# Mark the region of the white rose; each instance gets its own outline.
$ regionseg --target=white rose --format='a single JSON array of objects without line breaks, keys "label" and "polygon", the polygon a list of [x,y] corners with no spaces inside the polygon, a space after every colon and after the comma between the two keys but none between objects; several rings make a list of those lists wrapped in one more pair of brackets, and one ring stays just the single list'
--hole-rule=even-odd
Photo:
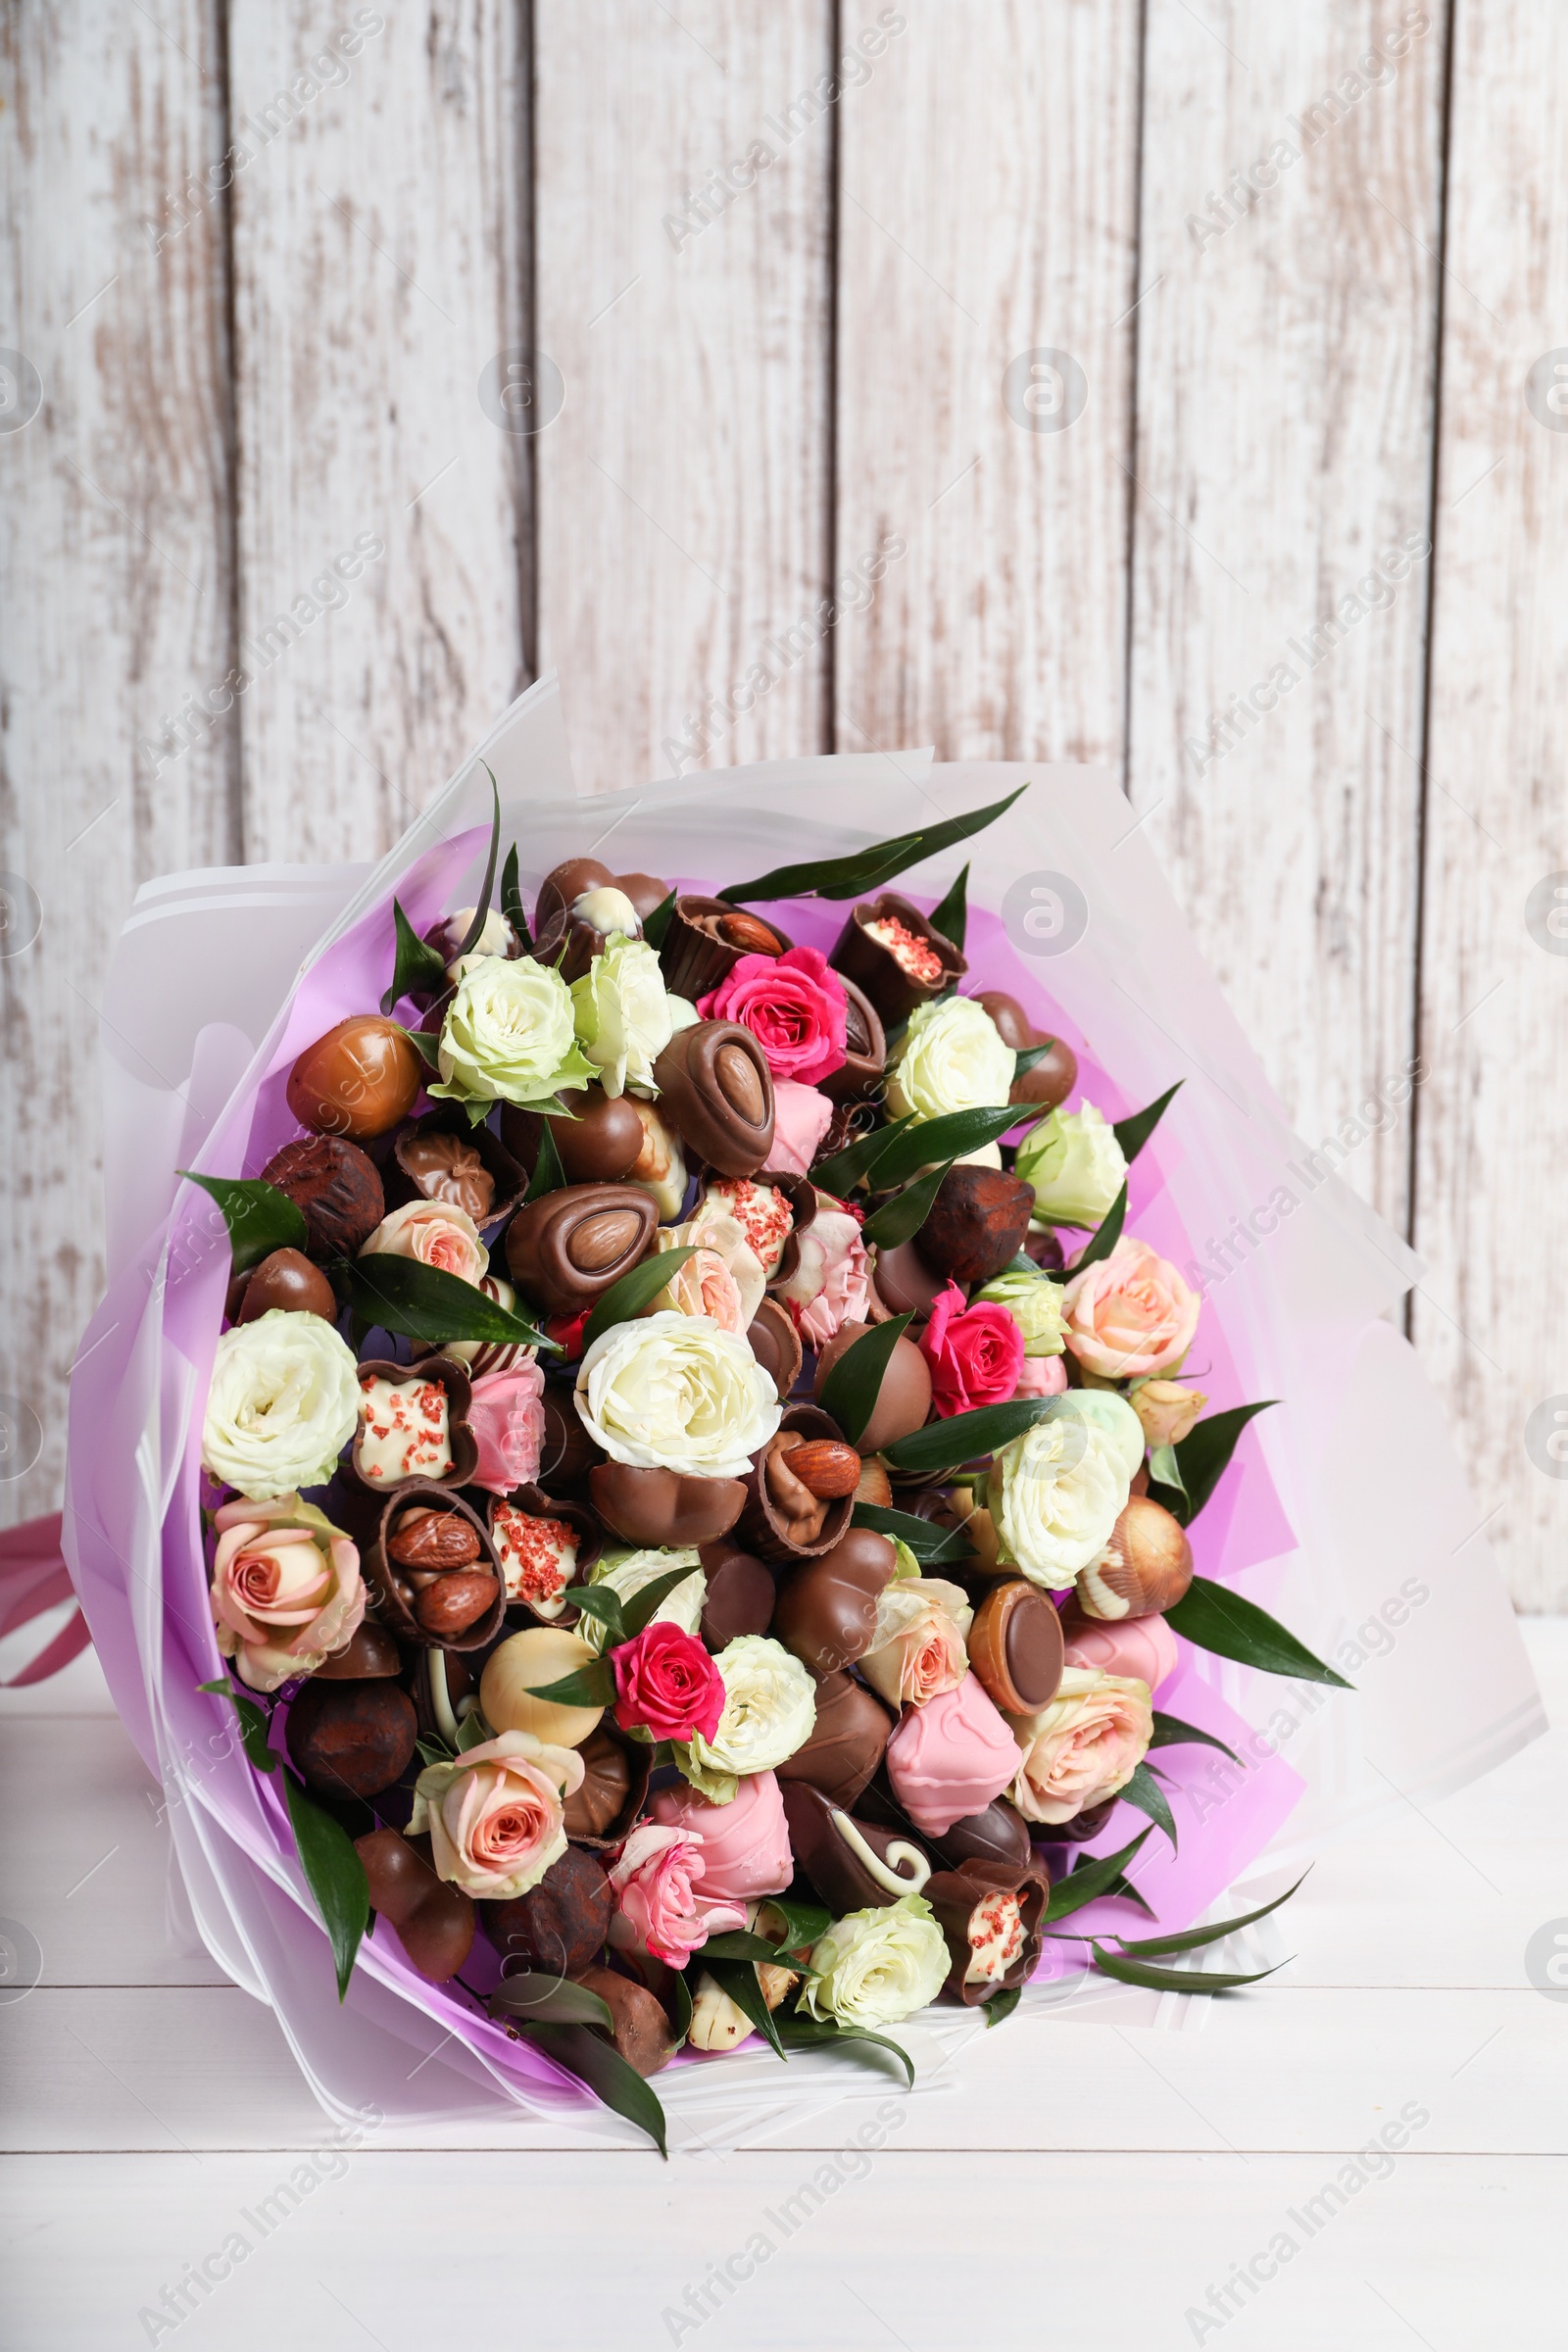
[{"label": "white rose", "polygon": [[947,1979],[951,1963],[947,1940],[923,1895],[907,1894],[889,1904],[853,1913],[835,1923],[813,1947],[801,2006],[811,2016],[870,2030],[899,2023],[934,2001]]},{"label": "white rose", "polygon": [[1014,1173],[1034,1189],[1038,1220],[1087,1230],[1098,1228],[1114,1203],[1127,1175],[1127,1164],[1115,1133],[1098,1108],[1086,1103],[1076,1114],[1054,1110],[1020,1143],[1015,1160]]},{"label": "white rose", "polygon": [[888,1103],[895,1116],[912,1115],[918,1122],[956,1111],[1005,1104],[1013,1080],[1017,1055],[1004,1042],[985,1008],[972,999],[956,996],[918,1004],[911,1013],[897,1064],[888,1075]]},{"label": "white rose", "polygon": [[782,1408],[770,1377],[762,1371],[744,1337],[721,1331],[710,1318],[666,1311],[612,1326],[587,1348],[574,1384],[577,1410],[592,1435],[613,1459],[625,1464],[715,1478],[741,1478],[781,1422]]},{"label": "white rose", "polygon": [[1050,1278],[1046,1273],[1006,1269],[974,1293],[969,1303],[992,1302],[1003,1304],[1023,1333],[1026,1357],[1044,1357],[1064,1353],[1063,1320],[1064,1286]]},{"label": "white rose", "polygon": [[999,1539],[1001,1556],[1036,1584],[1064,1591],[1102,1548],[1128,1496],[1130,1480],[1113,1440],[1098,1422],[1070,1414],[1041,1420],[1000,1449],[986,1478],[986,1502]]},{"label": "white rose", "polygon": [[676,1743],[675,1759],[686,1779],[702,1793],[716,1803],[727,1803],[735,1796],[739,1777],[776,1768],[808,1740],[815,1723],[814,1686],[807,1667],[770,1637],[747,1635],[732,1641],[714,1660],[726,1689],[725,1705],[711,1741],[696,1734],[689,1743]]},{"label": "white rose", "polygon": [[230,1329],[219,1339],[207,1402],[202,1445],[202,1465],[218,1480],[252,1500],[269,1501],[325,1482],[358,1425],[360,1398],[356,1357],[331,1323],[313,1313],[271,1309],[256,1320]]},{"label": "white rose", "polygon": [[[589,1584],[607,1586],[625,1602],[650,1583],[680,1565],[689,1565],[693,1573],[670,1592],[657,1609],[652,1622],[669,1622],[695,1637],[698,1632],[706,1596],[706,1578],[696,1549],[654,1548],[606,1551],[590,1573]],[[606,1627],[584,1611],[574,1631],[597,1651],[604,1648]]]},{"label": "white rose", "polygon": [[650,1095],[657,1093],[652,1064],[673,1034],[671,1008],[657,952],[640,939],[614,937],[570,989],[577,1039],[608,1096],[618,1097],[630,1089]]},{"label": "white rose", "polygon": [[1105,1436],[1116,1463],[1129,1483],[1144,1460],[1146,1440],[1137,1413],[1125,1397],[1112,1390],[1068,1390],[1051,1399],[1043,1417],[1047,1420],[1077,1420],[1096,1425]]},{"label": "white rose", "polygon": [[525,1105],[548,1101],[564,1087],[576,1087],[600,1075],[579,1051],[574,1037],[572,996],[559,974],[527,956],[512,960],[489,956],[465,961],[464,972],[444,1020],[438,1048],[440,1081],[427,1089],[433,1097],[479,1102],[503,1100]]}]

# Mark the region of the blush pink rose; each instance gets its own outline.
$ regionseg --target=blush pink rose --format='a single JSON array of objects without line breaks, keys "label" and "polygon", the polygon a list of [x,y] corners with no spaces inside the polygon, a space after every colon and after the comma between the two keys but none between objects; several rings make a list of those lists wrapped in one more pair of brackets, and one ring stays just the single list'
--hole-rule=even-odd
[{"label": "blush pink rose", "polygon": [[253,1689],[272,1692],[288,1680],[309,1675],[348,1642],[363,1620],[367,1600],[356,1544],[295,1494],[265,1502],[231,1500],[214,1514],[218,1541],[210,1594],[220,1652],[233,1660],[241,1680]]},{"label": "blush pink rose", "polygon": [[745,1930],[746,1912],[743,1904],[715,1900],[704,1894],[700,1886],[703,1838],[700,1833],[646,1822],[630,1832],[609,1873],[618,1908],[611,1929],[611,1942],[623,1948],[640,1946],[677,1969],[714,1934]]},{"label": "blush pink rose", "polygon": [[672,1308],[689,1315],[710,1317],[722,1331],[743,1335],[752,1319],[745,1314],[739,1285],[724,1257],[714,1249],[698,1245],[694,1254],[676,1270],[665,1290],[658,1295],[645,1311],[650,1314]]},{"label": "blush pink rose", "polygon": [[1012,1394],[1014,1398],[1045,1396],[1065,1393],[1068,1384],[1064,1356],[1030,1357],[1026,1355]]},{"label": "blush pink rose", "polygon": [[437,1875],[477,1898],[506,1899],[533,1887],[566,1848],[563,1798],[581,1786],[585,1769],[580,1755],[523,1732],[508,1731],[453,1760],[426,1767],[417,1780],[410,1835],[428,1830]]},{"label": "blush pink rose", "polygon": [[843,1066],[846,1056],[847,1009],[844,988],[820,950],[797,946],[778,957],[744,955],[719,986],[699,1001],[698,1009],[703,1018],[729,1020],[746,1026],[760,1043],[774,1078],[810,1085]]},{"label": "blush pink rose", "polygon": [[818,1193],[818,1216],[799,1235],[800,1260],[796,1271],[774,1293],[786,1305],[805,1345],[818,1350],[847,1323],[867,1320],[869,1297],[869,1260],[858,1220],[828,1195]]},{"label": "blush pink rose", "polygon": [[509,1370],[483,1376],[472,1383],[469,1422],[478,1445],[479,1458],[471,1483],[500,1494],[510,1494],[516,1487],[538,1481],[545,1423],[543,1404],[544,1377],[532,1356]]},{"label": "blush pink rose", "polygon": [[1149,1748],[1154,1727],[1148,1685],[1140,1679],[1116,1677],[1095,1669],[1066,1667],[1056,1696],[1035,1715],[1007,1717],[1023,1754],[1010,1794],[1026,1819],[1052,1825],[1062,1823],[1122,1789]]},{"label": "blush pink rose", "polygon": [[815,1088],[788,1080],[774,1080],[774,1136],[769,1157],[770,1168],[781,1173],[808,1174],[833,1116],[833,1103]]},{"label": "blush pink rose", "polygon": [[917,1343],[931,1370],[934,1409],[943,1418],[1012,1398],[1025,1363],[1023,1331],[1015,1319],[1002,1303],[979,1301],[967,1307],[958,1286],[950,1281],[934,1301]]},{"label": "blush pink rose", "polygon": [[1133,1379],[1159,1373],[1180,1361],[1193,1342],[1201,1302],[1175,1267],[1145,1243],[1124,1235],[1107,1256],[1077,1275],[1069,1275],[1064,1296],[1064,1340],[1086,1369],[1107,1379]]},{"label": "blush pink rose", "polygon": [[454,1204],[421,1199],[411,1202],[389,1213],[363,1246],[359,1255],[384,1253],[409,1257],[477,1286],[488,1272],[489,1252],[468,1213]]}]

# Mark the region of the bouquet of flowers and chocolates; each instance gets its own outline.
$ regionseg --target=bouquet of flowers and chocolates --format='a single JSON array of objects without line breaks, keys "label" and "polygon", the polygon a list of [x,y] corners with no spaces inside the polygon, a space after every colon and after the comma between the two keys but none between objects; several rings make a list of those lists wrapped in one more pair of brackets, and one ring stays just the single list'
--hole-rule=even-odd
[{"label": "bouquet of flowers and chocolates", "polygon": [[1112,1119],[1080,1090],[1076,1054],[1011,993],[969,984],[965,865],[930,911],[889,885],[1000,818],[1016,796],[891,841],[704,892],[574,855],[524,895],[497,803],[479,897],[416,925],[395,893],[377,910],[381,993],[299,1043],[278,1072],[290,1132],[253,1178],[195,1177],[220,1210],[232,1259],[201,1422],[202,1517],[220,1674],[200,1686],[236,1709],[248,1759],[319,1909],[342,1995],[363,1952],[389,1944],[457,2010],[550,2058],[662,2141],[662,2111],[646,2082],[677,2054],[875,2043],[932,2002],[1008,2015],[1054,1946],[1121,1983],[1193,1994],[1256,1981],[1186,1958],[1265,1914],[1161,1931],[1139,1881],[1147,1853],[1177,1838],[1162,1750],[1226,1742],[1154,1703],[1188,1646],[1323,1685],[1342,1680],[1251,1599],[1196,1572],[1189,1529],[1226,1485],[1255,1398],[1209,1409],[1201,1296],[1129,1218],[1129,1173],[1180,1093]]}]

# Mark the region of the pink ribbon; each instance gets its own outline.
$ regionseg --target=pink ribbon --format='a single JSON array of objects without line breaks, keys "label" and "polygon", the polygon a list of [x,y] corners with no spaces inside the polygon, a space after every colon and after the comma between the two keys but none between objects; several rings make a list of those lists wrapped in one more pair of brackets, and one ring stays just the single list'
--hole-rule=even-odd
[{"label": "pink ribbon", "polygon": [[[0,1533],[0,1640],[74,1595],[73,1582],[61,1548],[62,1515],[57,1511]],[[23,1688],[48,1679],[71,1662],[90,1642],[88,1628],[78,1604],[70,1619],[39,1655],[15,1676],[0,1678],[0,1688]]]}]

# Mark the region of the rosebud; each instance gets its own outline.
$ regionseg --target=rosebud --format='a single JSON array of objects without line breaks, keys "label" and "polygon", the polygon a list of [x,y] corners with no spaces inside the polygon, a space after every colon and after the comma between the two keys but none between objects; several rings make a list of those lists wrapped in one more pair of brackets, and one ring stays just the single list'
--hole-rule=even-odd
[{"label": "rosebud", "polygon": [[1207,1401],[1206,1396],[1176,1381],[1154,1378],[1143,1381],[1131,1390],[1129,1399],[1137,1414],[1151,1447],[1178,1444],[1188,1436]]}]

